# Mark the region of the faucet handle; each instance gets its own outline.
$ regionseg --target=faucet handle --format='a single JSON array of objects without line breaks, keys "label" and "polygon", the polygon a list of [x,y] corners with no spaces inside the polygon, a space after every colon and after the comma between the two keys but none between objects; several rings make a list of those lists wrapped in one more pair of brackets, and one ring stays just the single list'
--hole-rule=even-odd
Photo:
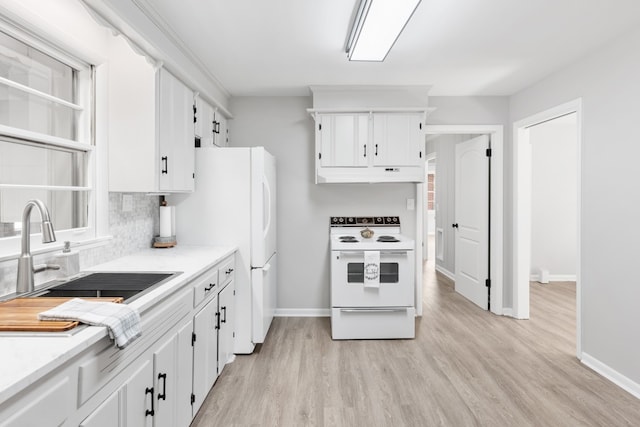
[{"label": "faucet handle", "polygon": [[36,265],[32,268],[34,273],[38,273],[47,270],[58,270],[61,268],[60,265],[54,264],[38,264],[40,265]]}]

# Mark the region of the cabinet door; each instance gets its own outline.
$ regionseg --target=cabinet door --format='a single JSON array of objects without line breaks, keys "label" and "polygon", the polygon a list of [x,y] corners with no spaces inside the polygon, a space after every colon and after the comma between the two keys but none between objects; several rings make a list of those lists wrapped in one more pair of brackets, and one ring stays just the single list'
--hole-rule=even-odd
[{"label": "cabinet door", "polygon": [[217,334],[218,330],[218,299],[216,295],[209,303],[194,316],[194,326],[195,340],[193,350],[193,392],[194,396],[193,411],[193,415],[197,412],[217,377],[217,360],[218,350],[217,343],[218,338]]},{"label": "cabinet door", "polygon": [[214,144],[220,147],[228,147],[227,132],[227,119],[220,113],[216,111],[215,115]]},{"label": "cabinet door", "polygon": [[234,318],[235,314],[234,307],[234,303],[235,287],[234,282],[230,282],[219,294],[219,307],[220,325],[219,338],[218,361],[218,374],[220,374],[225,365],[231,358],[233,354],[234,336]]},{"label": "cabinet door", "polygon": [[195,130],[193,124],[193,92],[179,80],[164,69],[160,69],[158,78],[159,92],[158,126],[160,174],[159,183],[160,191],[194,191],[194,134]]},{"label": "cabinet door", "polygon": [[153,355],[153,359],[154,373],[153,371],[155,402],[154,427],[172,427],[177,425],[175,421],[177,373],[176,359],[177,343],[177,335],[174,335],[157,349]]},{"label": "cabinet door", "polygon": [[373,118],[373,153],[375,166],[418,166],[423,163],[422,152],[424,148],[424,135],[422,129],[422,115],[418,113],[374,113]]},{"label": "cabinet door", "polygon": [[119,391],[116,391],[109,397],[81,423],[79,427],[119,427],[122,425],[119,410]]},{"label": "cabinet door", "polygon": [[202,124],[201,147],[212,147],[214,144],[214,120],[215,120],[213,107],[209,104],[203,101],[201,102],[202,116]]},{"label": "cabinet door", "polygon": [[320,114],[316,126],[316,144],[318,144],[320,167],[367,167],[368,159],[371,155],[368,145],[369,133],[369,114]]},{"label": "cabinet door", "polygon": [[193,416],[191,401],[193,370],[193,349],[192,345],[193,323],[194,322],[190,321],[178,331],[177,338],[177,360],[176,383],[176,426],[187,426],[191,423]]},{"label": "cabinet door", "polygon": [[153,370],[151,360],[146,360],[142,366],[133,374],[123,387],[125,394],[124,413],[127,427],[131,426],[142,427],[152,427],[155,411],[153,380]]}]

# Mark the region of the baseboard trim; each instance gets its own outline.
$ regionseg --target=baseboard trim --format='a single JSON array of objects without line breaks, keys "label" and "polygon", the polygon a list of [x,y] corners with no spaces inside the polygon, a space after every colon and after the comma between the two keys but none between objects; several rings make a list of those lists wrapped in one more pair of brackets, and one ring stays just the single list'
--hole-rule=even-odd
[{"label": "baseboard trim", "polygon": [[436,265],[435,268],[435,270],[443,275],[450,280],[454,282],[455,282],[455,274],[440,266]]},{"label": "baseboard trim", "polygon": [[[576,281],[576,275],[554,275],[550,274],[549,277],[549,282],[562,281]],[[539,282],[540,278],[540,274],[533,274],[529,276],[531,281]]]},{"label": "baseboard trim", "polygon": [[609,380],[635,397],[640,399],[640,385],[597,359],[583,352],[581,362],[588,367]]},{"label": "baseboard trim", "polygon": [[513,309],[511,308],[503,308],[503,316],[510,317],[514,317],[513,314]]},{"label": "baseboard trim", "polygon": [[331,309],[276,309],[275,313],[275,317],[330,317],[331,313]]}]

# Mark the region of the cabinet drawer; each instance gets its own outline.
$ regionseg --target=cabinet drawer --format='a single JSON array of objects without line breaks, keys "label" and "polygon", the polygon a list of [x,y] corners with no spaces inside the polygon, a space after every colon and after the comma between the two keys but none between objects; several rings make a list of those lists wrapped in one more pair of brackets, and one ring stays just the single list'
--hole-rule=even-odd
[{"label": "cabinet drawer", "polygon": [[220,264],[219,273],[219,284],[220,288],[221,288],[228,283],[234,278],[235,274],[235,261],[234,257],[230,257],[224,261]]},{"label": "cabinet drawer", "polygon": [[217,293],[219,288],[218,284],[219,282],[218,277],[219,273],[217,268],[205,272],[202,276],[201,276],[195,280],[194,289],[194,307],[196,307],[202,303],[206,298]]},{"label": "cabinet drawer", "polygon": [[0,426],[5,427],[56,426],[61,425],[75,408],[73,405],[75,402],[75,386],[68,375],[62,375],[47,381],[18,400],[12,408],[7,408],[3,407],[1,413],[8,417],[0,421]]}]

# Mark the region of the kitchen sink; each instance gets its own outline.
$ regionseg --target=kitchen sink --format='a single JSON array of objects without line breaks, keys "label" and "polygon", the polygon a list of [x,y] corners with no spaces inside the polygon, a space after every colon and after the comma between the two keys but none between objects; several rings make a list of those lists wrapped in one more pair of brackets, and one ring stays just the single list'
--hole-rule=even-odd
[{"label": "kitchen sink", "polygon": [[87,274],[69,281],[46,288],[24,296],[35,297],[123,297],[125,302],[129,302],[176,276],[180,272],[98,272]]}]

